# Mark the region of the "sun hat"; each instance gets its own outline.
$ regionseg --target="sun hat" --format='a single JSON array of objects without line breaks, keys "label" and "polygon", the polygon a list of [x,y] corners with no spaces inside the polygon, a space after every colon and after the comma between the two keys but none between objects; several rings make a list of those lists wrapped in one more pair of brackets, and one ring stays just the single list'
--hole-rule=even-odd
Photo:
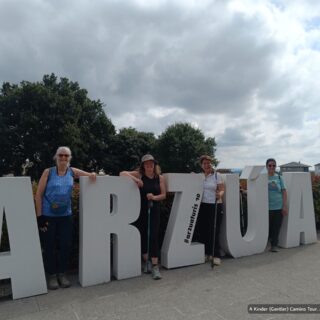
[{"label": "sun hat", "polygon": [[204,160],[209,160],[212,164],[213,162],[213,158],[211,156],[207,155],[202,155],[199,159],[201,165]]},{"label": "sun hat", "polygon": [[151,154],[148,154],[144,155],[141,159],[141,163],[145,162],[146,161],[151,161],[149,160],[156,162],[154,158]]}]

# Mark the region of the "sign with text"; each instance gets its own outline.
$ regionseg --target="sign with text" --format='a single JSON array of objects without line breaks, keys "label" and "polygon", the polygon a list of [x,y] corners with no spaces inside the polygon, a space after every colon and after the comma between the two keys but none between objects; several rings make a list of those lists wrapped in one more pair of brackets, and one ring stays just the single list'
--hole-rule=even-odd
[{"label": "sign with text", "polygon": [[[137,220],[140,210],[140,194],[137,186],[129,177],[99,176],[94,184],[86,177],[80,178],[80,235],[79,280],[82,287],[109,282],[112,275],[117,279],[124,279],[141,275],[141,264],[140,233],[132,223]],[[0,181],[0,233],[3,225],[3,214],[6,218],[11,252],[0,253],[0,280],[11,278],[13,299],[42,294],[47,292],[30,178],[22,177],[2,177]],[[268,178],[266,173],[262,173],[263,166],[252,166],[244,169],[240,179],[247,179],[248,193],[248,225],[246,233],[243,237],[240,232],[239,201],[239,176],[235,174],[222,175],[225,183],[224,214],[221,236],[221,245],[225,251],[235,258],[264,252],[268,238]],[[167,268],[181,267],[204,262],[204,244],[191,242],[202,197],[203,174],[180,174],[170,173],[164,175],[168,192],[175,194],[161,252],[161,264]],[[283,221],[280,237],[280,246],[288,248],[317,241],[310,175],[309,173],[285,173],[283,177],[287,187],[289,215]]]}]

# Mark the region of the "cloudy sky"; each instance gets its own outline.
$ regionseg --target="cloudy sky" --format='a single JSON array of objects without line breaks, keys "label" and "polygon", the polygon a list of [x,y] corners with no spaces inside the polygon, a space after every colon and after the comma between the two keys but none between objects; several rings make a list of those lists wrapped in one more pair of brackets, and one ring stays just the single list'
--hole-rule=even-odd
[{"label": "cloudy sky", "polygon": [[206,136],[217,137],[217,156],[220,161],[220,167],[241,167],[254,164],[263,164],[267,157],[275,157],[279,164],[295,161],[300,161],[312,166],[320,161],[320,1],[316,0],[166,0],[106,0],[102,1],[74,0],[0,0],[0,82],[6,81],[17,83],[23,80],[36,81],[41,80],[43,75],[54,72],[58,77],[67,77],[87,89],[92,99],[101,99],[105,104],[105,111],[117,128],[132,126],[140,130],[160,134],[167,126],[176,122],[189,122],[203,131]]}]

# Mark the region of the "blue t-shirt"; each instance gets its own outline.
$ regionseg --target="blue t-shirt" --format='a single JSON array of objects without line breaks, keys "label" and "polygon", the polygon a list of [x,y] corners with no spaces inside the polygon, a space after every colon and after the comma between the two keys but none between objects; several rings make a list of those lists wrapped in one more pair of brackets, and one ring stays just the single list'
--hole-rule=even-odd
[{"label": "blue t-shirt", "polygon": [[269,210],[281,210],[283,207],[283,198],[282,191],[286,189],[283,180],[281,176],[277,174],[276,174],[272,176],[268,176],[268,192],[269,206]]},{"label": "blue t-shirt", "polygon": [[[55,217],[60,216],[69,216],[72,214],[71,207],[71,201],[73,185],[74,181],[73,177],[74,175],[72,169],[68,168],[64,176],[58,176],[56,167],[49,168],[49,174],[47,182],[46,189],[44,195],[42,199],[42,214],[45,216]],[[53,209],[53,207],[57,207],[57,210]],[[58,208],[60,206],[61,210]]]}]

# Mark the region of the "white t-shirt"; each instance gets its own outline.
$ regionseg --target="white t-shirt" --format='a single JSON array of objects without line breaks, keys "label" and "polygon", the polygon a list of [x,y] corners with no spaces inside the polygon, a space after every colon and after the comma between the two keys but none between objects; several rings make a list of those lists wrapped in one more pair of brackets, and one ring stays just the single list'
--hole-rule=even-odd
[{"label": "white t-shirt", "polygon": [[220,174],[215,172],[205,177],[203,184],[203,188],[202,203],[207,203],[214,204],[216,201],[216,195],[217,185],[223,183],[222,179]]}]

